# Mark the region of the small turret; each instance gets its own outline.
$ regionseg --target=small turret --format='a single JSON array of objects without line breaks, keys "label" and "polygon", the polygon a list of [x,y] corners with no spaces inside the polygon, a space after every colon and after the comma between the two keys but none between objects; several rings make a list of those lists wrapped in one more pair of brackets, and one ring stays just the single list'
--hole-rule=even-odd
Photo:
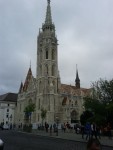
[{"label": "small turret", "polygon": [[80,81],[78,73],[77,64],[76,66],[76,75],[75,84],[76,88],[78,88],[79,90],[80,86]]}]

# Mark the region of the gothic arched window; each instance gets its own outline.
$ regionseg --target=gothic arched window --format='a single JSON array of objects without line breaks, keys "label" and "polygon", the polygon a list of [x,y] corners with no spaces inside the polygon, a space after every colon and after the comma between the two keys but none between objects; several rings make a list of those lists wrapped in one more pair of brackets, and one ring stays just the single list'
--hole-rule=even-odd
[{"label": "gothic arched window", "polygon": [[48,50],[46,50],[46,59],[48,59]]},{"label": "gothic arched window", "polygon": [[52,51],[52,60],[55,60],[55,52],[53,48]]},{"label": "gothic arched window", "polygon": [[56,75],[55,74],[55,65],[53,65],[52,68],[52,76]]}]

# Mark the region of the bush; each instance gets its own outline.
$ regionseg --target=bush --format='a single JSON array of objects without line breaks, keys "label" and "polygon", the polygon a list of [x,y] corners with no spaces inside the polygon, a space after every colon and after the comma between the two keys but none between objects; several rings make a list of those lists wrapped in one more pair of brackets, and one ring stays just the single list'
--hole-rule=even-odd
[{"label": "bush", "polygon": [[23,127],[23,131],[27,132],[31,132],[32,130],[32,124],[28,125],[25,124]]}]

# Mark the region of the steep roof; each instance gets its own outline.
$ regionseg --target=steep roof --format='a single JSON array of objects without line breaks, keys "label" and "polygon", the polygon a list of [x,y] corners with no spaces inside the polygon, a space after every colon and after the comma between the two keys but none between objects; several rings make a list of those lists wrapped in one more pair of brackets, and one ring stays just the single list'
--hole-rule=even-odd
[{"label": "steep roof", "polygon": [[0,101],[5,101],[12,102],[16,102],[17,100],[17,98],[18,94],[14,93],[5,93],[7,94],[0,95]]},{"label": "steep roof", "polygon": [[89,94],[91,89],[81,88],[79,89],[75,86],[65,84],[61,84],[60,90],[60,94],[61,93],[71,94],[76,96],[77,94],[77,96],[81,95],[81,93],[84,95],[88,95]]},{"label": "steep roof", "polygon": [[23,91],[26,91],[28,87],[30,81],[32,77],[32,72],[31,67],[30,67],[27,74],[25,82],[23,87]]},{"label": "steep roof", "polygon": [[20,94],[23,90],[23,83],[21,81],[19,92]]}]

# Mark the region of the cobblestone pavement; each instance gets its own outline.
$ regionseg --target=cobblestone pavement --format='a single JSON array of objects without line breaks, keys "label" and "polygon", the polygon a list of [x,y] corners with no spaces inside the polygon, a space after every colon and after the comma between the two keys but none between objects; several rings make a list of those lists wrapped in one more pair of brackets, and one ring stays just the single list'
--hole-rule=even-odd
[{"label": "cobblestone pavement", "polygon": [[[59,129],[58,136],[56,135],[57,134],[52,132],[50,135],[50,132],[47,133],[44,131],[35,130],[31,133],[34,133],[38,135],[47,136],[58,138],[72,140],[82,142],[87,142],[85,138],[83,140],[81,134],[77,134],[73,132],[75,131],[69,132],[64,133],[60,130]],[[113,138],[111,139],[109,139],[109,138],[105,136],[101,136],[101,139],[99,139],[100,143],[105,146],[108,146],[113,147]]]}]

